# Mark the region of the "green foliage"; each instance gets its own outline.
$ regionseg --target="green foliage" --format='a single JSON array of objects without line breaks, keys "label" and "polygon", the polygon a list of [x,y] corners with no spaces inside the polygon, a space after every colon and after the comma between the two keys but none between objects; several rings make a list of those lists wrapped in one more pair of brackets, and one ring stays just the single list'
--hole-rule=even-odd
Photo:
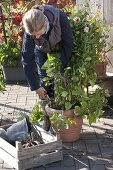
[{"label": "green foliage", "polygon": [[4,92],[5,88],[4,80],[2,70],[0,66],[0,92]]},{"label": "green foliage", "polygon": [[75,125],[76,125],[76,122],[72,119],[74,118],[68,118],[63,115],[64,114],[60,114],[58,113],[56,111],[50,119],[52,124],[53,123],[56,122],[57,128],[58,129],[66,128],[64,129],[68,128],[68,123]]},{"label": "green foliage", "polygon": [[[96,73],[95,68],[98,63],[103,60],[103,56],[106,52],[105,50],[107,46],[106,37],[106,33],[105,35],[106,28],[102,21],[101,21],[100,17],[98,13],[94,16],[91,12],[90,8],[89,8],[88,4],[81,10],[79,10],[75,7],[71,9],[71,13],[68,17],[72,28],[74,44],[73,48],[72,57],[71,61],[65,69],[63,73],[61,73],[60,68],[61,68],[60,55],[58,52],[54,52],[48,55],[48,60],[44,63],[43,69],[46,69],[47,77],[43,80],[48,84],[50,80],[54,80],[54,101],[51,105],[52,108],[65,110],[74,109],[77,114],[82,116],[86,116],[88,120],[90,125],[102,116],[102,112],[103,106],[106,106],[106,102],[105,95],[102,88],[97,88],[92,93],[89,89],[89,86],[95,87],[97,77]],[[70,7],[66,5],[65,11],[70,13]],[[59,120],[59,115],[57,118],[52,120]],[[64,123],[68,122],[64,118]]]},{"label": "green foliage", "polygon": [[7,44],[3,43],[2,44],[0,50],[0,61],[1,65],[14,66],[16,66],[18,63],[20,59],[21,53],[21,49],[20,45],[17,44],[13,41],[9,40]]},{"label": "green foliage", "polygon": [[44,120],[44,114],[40,107],[40,105],[38,102],[33,108],[31,115],[29,117],[32,123],[36,123],[37,121],[41,122],[40,121]]},{"label": "green foliage", "polygon": [[106,102],[105,95],[105,94],[103,90],[101,89],[96,89],[95,92],[94,91],[91,95],[90,93],[88,97],[87,95],[87,98],[82,101],[81,101],[80,105],[81,104],[80,106],[75,106],[75,110],[77,115],[82,115],[84,116],[85,114],[89,122],[89,126],[90,125],[95,122],[96,122],[97,118],[100,118],[102,116],[103,112],[103,106],[105,106],[107,101]]}]

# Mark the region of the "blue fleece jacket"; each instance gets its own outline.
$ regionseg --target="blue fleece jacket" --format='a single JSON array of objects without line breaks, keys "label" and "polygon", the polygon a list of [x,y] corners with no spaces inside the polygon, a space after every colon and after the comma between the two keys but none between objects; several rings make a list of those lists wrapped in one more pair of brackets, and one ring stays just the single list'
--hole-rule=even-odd
[{"label": "blue fleece jacket", "polygon": [[[35,42],[33,38],[25,32],[24,34],[22,50],[22,62],[25,73],[29,84],[32,91],[36,90],[40,87],[43,86],[42,79],[45,75],[45,73],[41,68],[44,63],[47,59],[47,54],[39,51],[37,53],[38,57],[40,60],[41,61],[37,62],[35,52],[34,54],[35,46]],[[72,52],[73,43],[72,34],[72,30],[71,30],[69,22],[65,13],[60,10],[60,17],[61,35],[61,58],[60,56],[61,61],[63,70],[67,65],[69,62],[71,58]],[[36,66],[38,66],[38,68],[39,72],[37,77],[36,70]],[[47,17],[46,11],[45,14]]]}]

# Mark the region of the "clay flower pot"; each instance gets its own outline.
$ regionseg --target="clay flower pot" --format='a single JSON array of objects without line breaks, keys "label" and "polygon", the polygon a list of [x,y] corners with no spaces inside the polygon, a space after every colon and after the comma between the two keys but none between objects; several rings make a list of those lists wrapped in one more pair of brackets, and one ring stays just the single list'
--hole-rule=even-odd
[{"label": "clay flower pot", "polygon": [[98,78],[106,77],[106,70],[107,62],[100,62],[100,63],[96,65],[96,73]]},{"label": "clay flower pot", "polygon": [[52,117],[52,115],[56,112],[60,114],[62,114],[66,116],[68,118],[73,118],[74,121],[76,121],[76,125],[69,123],[68,124],[68,129],[63,128],[63,129],[58,130],[57,127],[57,122],[53,124],[52,125],[55,130],[56,131],[60,133],[60,137],[63,142],[72,142],[78,140],[80,138],[80,134],[82,127],[83,122],[83,118],[80,116],[75,115],[74,110],[70,110],[66,111],[58,110],[53,109],[47,106],[45,107],[47,108],[45,108],[49,116]]}]

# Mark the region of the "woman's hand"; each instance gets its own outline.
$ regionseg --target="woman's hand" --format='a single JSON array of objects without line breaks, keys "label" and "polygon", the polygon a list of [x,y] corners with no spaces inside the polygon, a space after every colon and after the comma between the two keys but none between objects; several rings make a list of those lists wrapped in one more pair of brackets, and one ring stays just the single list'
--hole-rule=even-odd
[{"label": "woman's hand", "polygon": [[47,91],[42,87],[40,87],[40,88],[36,90],[36,92],[39,96],[40,99],[42,99],[46,98],[47,94]]}]

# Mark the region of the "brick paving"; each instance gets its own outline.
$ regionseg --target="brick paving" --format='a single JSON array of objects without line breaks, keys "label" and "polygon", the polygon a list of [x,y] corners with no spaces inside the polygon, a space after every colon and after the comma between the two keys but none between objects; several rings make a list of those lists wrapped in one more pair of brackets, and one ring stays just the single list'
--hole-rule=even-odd
[{"label": "brick paving", "polygon": [[[84,120],[83,128],[82,129],[81,138],[77,141],[70,143],[63,143],[63,161],[61,161],[50,164],[32,169],[33,170],[113,170],[113,113],[108,108],[104,117],[100,119],[101,120],[91,126],[88,125],[86,120]],[[28,86],[24,84],[7,84],[6,86],[6,90],[4,94],[0,93],[0,116],[3,115],[3,118],[6,120],[16,121],[19,116],[21,111],[22,112],[28,114],[31,112],[32,108],[37,101],[38,101],[38,96],[34,93],[36,92],[31,92]],[[6,163],[1,160],[0,161],[0,170],[15,170],[11,168]]]}]

